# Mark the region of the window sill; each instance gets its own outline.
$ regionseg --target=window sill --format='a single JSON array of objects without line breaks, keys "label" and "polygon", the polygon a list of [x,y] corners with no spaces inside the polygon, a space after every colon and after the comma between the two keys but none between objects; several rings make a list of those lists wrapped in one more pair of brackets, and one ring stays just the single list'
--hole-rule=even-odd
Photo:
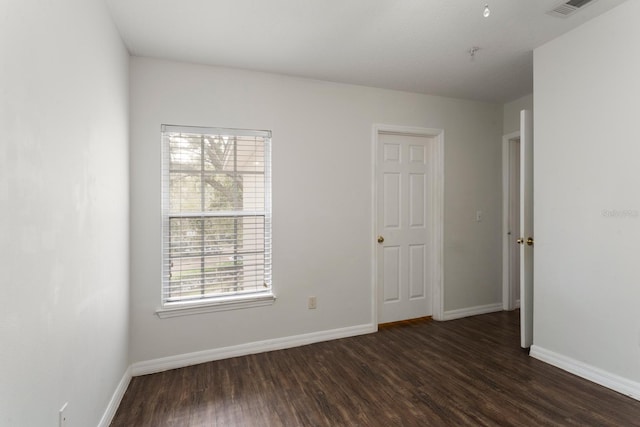
[{"label": "window sill", "polygon": [[244,295],[231,297],[221,298],[204,302],[186,302],[170,303],[156,310],[156,314],[160,319],[182,316],[240,309],[272,305],[276,299],[274,294],[271,293],[249,296]]}]

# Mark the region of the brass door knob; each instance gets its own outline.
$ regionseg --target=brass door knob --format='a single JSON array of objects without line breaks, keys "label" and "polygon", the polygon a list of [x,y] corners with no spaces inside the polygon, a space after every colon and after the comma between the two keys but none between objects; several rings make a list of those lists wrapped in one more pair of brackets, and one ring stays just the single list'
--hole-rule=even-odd
[{"label": "brass door knob", "polygon": [[523,244],[524,242],[524,238],[518,238],[516,241],[517,244]]},{"label": "brass door knob", "polygon": [[382,236],[378,236],[377,241],[379,243],[383,243],[384,241],[384,237]]},{"label": "brass door knob", "polygon": [[531,237],[529,237],[526,242],[527,242],[527,245],[532,246],[534,242],[533,238]]}]

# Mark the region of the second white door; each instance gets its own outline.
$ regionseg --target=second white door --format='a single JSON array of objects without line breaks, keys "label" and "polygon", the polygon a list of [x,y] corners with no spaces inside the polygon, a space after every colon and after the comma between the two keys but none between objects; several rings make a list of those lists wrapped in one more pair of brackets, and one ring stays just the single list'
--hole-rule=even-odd
[{"label": "second white door", "polygon": [[431,193],[432,189],[430,152],[434,143],[434,137],[402,134],[379,133],[377,149],[377,215],[378,246],[377,251],[378,323],[385,323],[432,315],[430,268],[433,250],[431,246],[432,218]]},{"label": "second white door", "polygon": [[521,113],[521,140],[520,147],[521,151],[520,180],[520,233],[521,237],[520,260],[520,290],[521,348],[529,348],[533,343],[533,300],[534,287],[533,267],[534,257],[533,250],[534,246],[533,232],[533,147],[534,141],[532,112],[524,109]]}]

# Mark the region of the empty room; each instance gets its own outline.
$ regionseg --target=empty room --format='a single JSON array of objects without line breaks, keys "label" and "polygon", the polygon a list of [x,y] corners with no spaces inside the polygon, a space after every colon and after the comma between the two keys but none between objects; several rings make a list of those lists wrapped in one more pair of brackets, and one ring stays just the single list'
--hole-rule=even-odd
[{"label": "empty room", "polygon": [[0,427],[219,426],[640,425],[640,265],[636,248],[640,235],[640,145],[634,131],[640,113],[639,0],[0,0],[0,232],[4,305],[0,313]]}]

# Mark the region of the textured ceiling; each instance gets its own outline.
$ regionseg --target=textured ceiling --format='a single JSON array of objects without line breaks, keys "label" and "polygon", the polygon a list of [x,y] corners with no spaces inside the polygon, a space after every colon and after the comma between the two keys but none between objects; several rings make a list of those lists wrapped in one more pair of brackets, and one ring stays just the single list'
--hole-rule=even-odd
[{"label": "textured ceiling", "polygon": [[[483,18],[484,0],[106,0],[118,28],[130,52],[135,55],[263,71],[324,80],[499,103],[507,102],[532,92],[533,49],[620,4],[626,0],[597,0],[569,18],[550,17],[546,12],[561,4],[563,0],[486,0],[491,10],[490,18]],[[474,46],[480,47],[473,58],[467,52]]]}]

